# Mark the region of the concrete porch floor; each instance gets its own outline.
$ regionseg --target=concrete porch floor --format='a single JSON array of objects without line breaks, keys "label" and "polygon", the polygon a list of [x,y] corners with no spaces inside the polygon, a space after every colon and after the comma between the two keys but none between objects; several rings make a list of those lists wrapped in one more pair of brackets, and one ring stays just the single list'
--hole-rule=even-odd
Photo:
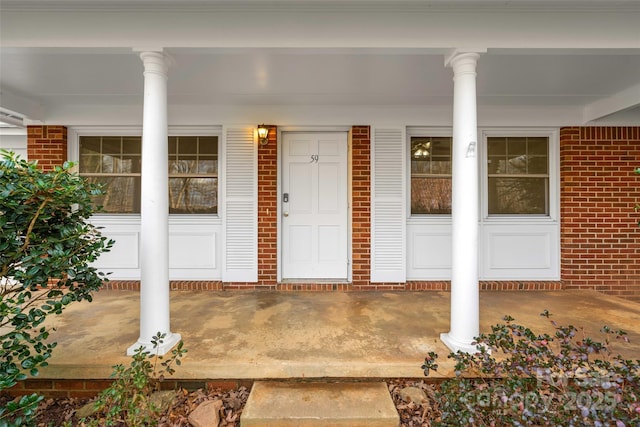
[{"label": "concrete porch floor", "polygon": [[[359,378],[424,377],[420,367],[429,351],[438,352],[441,370],[435,377],[452,375],[452,365],[447,359],[448,349],[440,342],[439,333],[449,331],[449,294],[445,292],[346,292],[315,293],[175,291],[171,295],[171,330],[181,334],[188,352],[173,378],[183,380],[349,377]],[[139,293],[130,291],[105,291],[96,294],[94,301],[73,304],[60,316],[48,322],[57,329],[50,338],[58,343],[47,368],[42,369],[39,378],[72,379],[107,379],[116,363],[128,364],[130,359],[125,355],[126,348],[137,340],[139,332]],[[524,292],[481,292],[481,331],[487,332],[507,314],[537,333],[553,331],[548,320],[538,315],[547,308],[559,324],[583,327],[589,336],[600,339],[599,329],[604,325],[628,331],[631,345],[617,344],[615,350],[630,358],[640,358],[640,304],[590,291]]]}]

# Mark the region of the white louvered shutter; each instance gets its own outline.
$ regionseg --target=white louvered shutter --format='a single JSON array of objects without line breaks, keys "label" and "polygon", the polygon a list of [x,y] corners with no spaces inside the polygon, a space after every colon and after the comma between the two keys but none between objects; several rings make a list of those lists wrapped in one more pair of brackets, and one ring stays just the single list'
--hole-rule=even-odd
[{"label": "white louvered shutter", "polygon": [[224,177],[222,202],[224,214],[223,221],[223,269],[222,276],[224,282],[257,282],[258,275],[257,268],[257,154],[253,127],[246,128],[230,128],[225,130],[224,147]]},{"label": "white louvered shutter", "polygon": [[406,282],[406,248],[405,181],[405,135],[403,129],[383,128],[375,128],[373,132],[372,157],[372,215],[371,222],[372,226],[371,251],[371,282]]}]

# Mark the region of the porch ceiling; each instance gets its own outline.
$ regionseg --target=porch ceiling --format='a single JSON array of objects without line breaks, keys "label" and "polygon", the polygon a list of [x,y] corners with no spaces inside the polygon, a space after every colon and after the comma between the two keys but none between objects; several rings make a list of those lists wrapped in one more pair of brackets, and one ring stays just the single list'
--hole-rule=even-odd
[{"label": "porch ceiling", "polygon": [[[444,56],[454,47],[474,45],[487,51],[478,62],[478,106],[547,108],[566,107],[575,110],[585,123],[616,114],[628,121],[640,121],[640,30],[632,16],[640,17],[639,1],[556,1],[552,2],[514,1],[328,1],[278,2],[250,1],[165,1],[152,3],[140,0],[126,2],[7,0],[2,1],[0,41],[0,108],[34,120],[73,120],[73,112],[86,107],[141,107],[143,86],[142,63],[131,48],[160,46],[175,59],[167,81],[170,106],[301,106],[428,107],[451,109],[453,88],[452,71],[444,67]],[[607,17],[592,33],[576,33],[580,21],[562,23],[577,14],[586,25],[597,16]],[[20,22],[40,22],[26,30]],[[264,11],[270,11],[258,26],[254,25]],[[70,111],[68,118],[59,112]]]},{"label": "porch ceiling", "polygon": [[[215,105],[238,106],[254,105],[397,106],[451,106],[453,90],[451,71],[443,66],[443,55],[432,52],[381,50],[217,49],[174,49],[166,49],[176,62],[170,71],[168,85],[169,104],[177,105]],[[141,106],[143,85],[141,61],[128,49],[77,49],[7,48],[1,50],[1,72],[2,107],[34,119],[46,120],[50,111],[72,105]],[[480,59],[478,70],[478,102],[480,106],[569,106],[584,109],[595,108],[627,91],[640,91],[640,52],[576,52],[556,54],[503,49],[496,52],[490,51]],[[604,107],[603,116],[626,109],[624,104]]]}]

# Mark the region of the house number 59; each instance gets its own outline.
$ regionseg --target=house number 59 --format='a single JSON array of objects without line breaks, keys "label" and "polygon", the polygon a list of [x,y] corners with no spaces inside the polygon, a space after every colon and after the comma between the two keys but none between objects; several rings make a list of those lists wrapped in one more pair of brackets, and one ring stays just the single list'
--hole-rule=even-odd
[{"label": "house number 59", "polygon": [[310,156],[311,158],[310,164],[311,163],[318,163],[319,156],[316,154]]}]

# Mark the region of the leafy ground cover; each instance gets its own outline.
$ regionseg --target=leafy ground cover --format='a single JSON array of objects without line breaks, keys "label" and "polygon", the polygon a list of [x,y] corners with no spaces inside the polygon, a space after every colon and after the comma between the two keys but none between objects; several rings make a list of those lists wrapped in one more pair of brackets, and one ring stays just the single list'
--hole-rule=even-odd
[{"label": "leafy ground cover", "polygon": [[[158,427],[189,427],[188,416],[203,402],[209,400],[221,400],[223,403],[220,427],[235,427],[240,425],[240,417],[250,391],[247,387],[241,387],[237,389],[225,390],[217,388],[189,391],[184,389],[176,391],[176,397],[169,411],[158,418]],[[435,389],[437,385],[430,384],[420,380],[406,379],[393,379],[388,382],[390,392],[401,418],[401,427],[421,427],[430,426],[439,416],[438,404],[435,400]],[[39,405],[35,422],[36,427],[84,426],[76,415],[77,411],[90,401],[90,399],[68,398],[50,398],[42,401]],[[400,396],[400,390],[407,387],[414,387],[425,390],[429,400],[420,404],[412,402],[405,402]],[[6,404],[7,398],[0,398],[0,406]]]}]

